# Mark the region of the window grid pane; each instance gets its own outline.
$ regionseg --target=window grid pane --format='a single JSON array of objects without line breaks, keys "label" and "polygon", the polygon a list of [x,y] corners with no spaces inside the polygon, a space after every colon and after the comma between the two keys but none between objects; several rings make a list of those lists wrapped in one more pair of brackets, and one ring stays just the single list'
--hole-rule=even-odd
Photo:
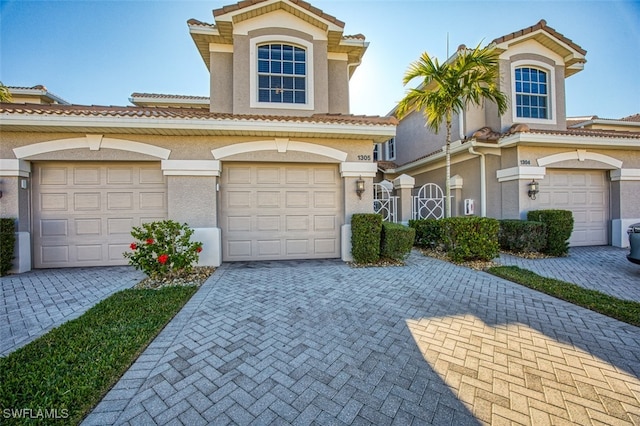
[{"label": "window grid pane", "polygon": [[532,68],[524,67],[515,69],[516,110],[516,116],[524,118],[535,118],[548,119],[547,98],[548,89],[547,84],[547,72]]},{"label": "window grid pane", "polygon": [[301,48],[284,44],[269,44],[258,46],[258,101],[262,102],[306,104],[306,51]]}]

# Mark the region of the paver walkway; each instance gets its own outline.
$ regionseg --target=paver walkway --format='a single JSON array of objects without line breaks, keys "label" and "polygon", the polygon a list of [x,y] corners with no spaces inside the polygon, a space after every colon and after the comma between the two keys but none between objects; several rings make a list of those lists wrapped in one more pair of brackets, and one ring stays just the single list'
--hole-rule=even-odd
[{"label": "paver walkway", "polygon": [[84,423],[88,425],[123,424],[401,424],[467,425],[480,424],[640,424],[640,329],[492,276],[413,253],[404,267],[354,269],[340,262],[280,262],[222,265],[106,396]]},{"label": "paver walkway", "polygon": [[499,262],[504,265],[513,265],[533,271],[540,275],[557,279],[576,284],[586,288],[599,291],[621,299],[640,302],[640,265],[632,264],[626,257],[629,253],[629,249],[609,246],[594,246],[590,247],[573,247],[569,249],[569,255],[565,257],[542,259],[527,259],[504,254],[500,255]]},{"label": "paver walkway", "polygon": [[79,316],[97,303],[117,291],[133,286],[145,276],[131,267],[69,268],[38,270],[0,278],[0,356],[5,355],[26,344],[65,322]]}]

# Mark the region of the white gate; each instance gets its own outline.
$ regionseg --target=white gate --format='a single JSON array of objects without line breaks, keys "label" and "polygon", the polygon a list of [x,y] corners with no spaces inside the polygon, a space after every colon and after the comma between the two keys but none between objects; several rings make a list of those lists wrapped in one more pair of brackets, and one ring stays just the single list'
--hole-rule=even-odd
[{"label": "white gate", "polygon": [[414,219],[426,219],[431,218],[436,219],[440,219],[444,217],[444,200],[445,198],[442,189],[437,184],[429,183],[422,186],[418,191],[418,195],[413,197],[412,208],[413,206],[412,217]]},{"label": "white gate", "polygon": [[397,196],[391,196],[391,190],[388,183],[386,186],[384,181],[380,183],[374,183],[374,212],[382,215],[384,221],[397,223]]}]

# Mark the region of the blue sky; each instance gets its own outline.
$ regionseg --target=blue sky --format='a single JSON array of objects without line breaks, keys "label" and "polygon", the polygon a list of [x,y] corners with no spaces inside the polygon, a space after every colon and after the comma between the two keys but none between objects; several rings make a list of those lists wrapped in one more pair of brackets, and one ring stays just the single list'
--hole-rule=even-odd
[{"label": "blue sky", "polygon": [[[450,53],[460,44],[472,46],[535,24],[541,19],[588,51],[586,69],[566,80],[567,114],[573,116],[596,114],[604,118],[618,118],[640,112],[640,1],[534,1],[517,1],[323,0],[310,3],[346,23],[345,34],[363,33],[370,43],[362,64],[351,79],[351,112],[355,114],[384,115],[403,97],[406,89],[402,84],[402,77],[409,64],[425,51],[443,60],[447,55],[447,35]],[[0,79],[5,85],[22,86],[44,85],[53,93],[73,103],[95,105],[128,105],[131,92],[144,92],[208,96],[208,72],[189,35],[186,21],[191,18],[213,23],[212,10],[236,2],[232,0],[121,0],[117,1],[65,0],[42,1],[20,0],[0,0]]]}]

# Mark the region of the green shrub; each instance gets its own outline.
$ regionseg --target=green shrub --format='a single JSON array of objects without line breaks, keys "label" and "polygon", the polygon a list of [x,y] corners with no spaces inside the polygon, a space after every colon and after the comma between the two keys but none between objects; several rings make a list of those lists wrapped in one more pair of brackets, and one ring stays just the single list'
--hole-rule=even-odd
[{"label": "green shrub", "polygon": [[370,263],[377,262],[380,257],[380,249],[382,226],[382,216],[378,214],[353,214],[351,221],[351,226],[352,234],[351,238],[353,259],[357,263]]},{"label": "green shrub", "polygon": [[0,276],[5,276],[12,267],[12,260],[16,257],[14,256],[15,236],[15,219],[11,218],[0,218]]},{"label": "green shrub", "polygon": [[489,218],[473,217],[454,217],[450,218],[440,219],[444,247],[450,259],[455,262],[459,262],[473,260],[491,260],[498,256],[499,252],[498,236],[499,224],[498,220]]},{"label": "green shrub", "polygon": [[394,259],[397,260],[402,260],[409,254],[413,246],[415,238],[415,229],[400,224],[384,222],[382,225],[381,257]]},{"label": "green shrub", "polygon": [[194,231],[188,227],[186,223],[182,225],[172,220],[161,221],[146,223],[139,227],[134,227],[131,234],[137,240],[130,245],[131,251],[123,253],[124,257],[129,259],[129,264],[142,271],[150,277],[155,278],[161,276],[175,276],[190,271],[198,260],[202,247],[202,242],[191,242],[190,239]]},{"label": "green shrub", "polygon": [[535,210],[527,212],[527,219],[531,221],[538,221],[546,224],[547,234],[546,244],[543,250],[544,253],[553,256],[566,256],[568,253],[568,241],[573,230],[574,220],[571,211],[563,210]]},{"label": "green shrub", "polygon": [[498,236],[499,244],[501,249],[518,253],[537,252],[542,252],[546,244],[546,225],[542,222],[529,221],[513,219],[504,219],[499,221],[500,226]]},{"label": "green shrub", "polygon": [[409,220],[409,226],[415,229],[415,245],[419,247],[428,248],[435,248],[442,243],[441,225],[438,219],[420,219],[418,220]]}]

